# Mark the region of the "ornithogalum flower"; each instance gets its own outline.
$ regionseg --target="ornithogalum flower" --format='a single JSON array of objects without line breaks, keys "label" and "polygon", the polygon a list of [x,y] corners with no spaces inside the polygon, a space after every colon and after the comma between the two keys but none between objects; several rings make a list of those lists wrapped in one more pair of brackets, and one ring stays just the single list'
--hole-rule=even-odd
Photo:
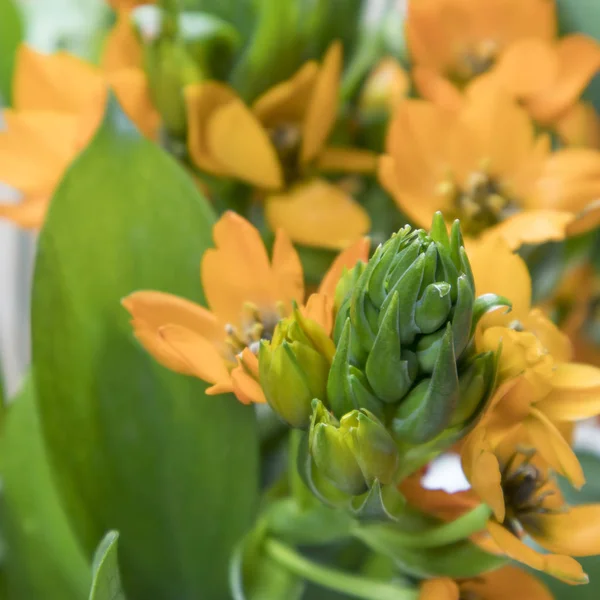
[{"label": "ornithogalum flower", "polygon": [[17,204],[0,204],[0,215],[26,228],[38,228],[42,225],[50,199],[67,166],[87,144],[100,123],[105,109],[108,90],[112,88],[128,116],[146,133],[152,133],[146,127],[152,120],[152,108],[145,94],[144,83],[122,69],[106,79],[100,70],[65,52],[48,55],[41,54],[23,45],[18,51],[13,89],[13,108],[4,110],[2,115],[6,128],[0,131],[0,180],[22,192],[22,201]]},{"label": "ornithogalum flower", "polygon": [[[291,314],[293,302],[302,303],[304,299],[304,282],[300,261],[286,234],[281,229],[277,232],[271,261],[256,229],[239,215],[227,211],[213,228],[213,235],[216,248],[207,250],[202,258],[201,278],[209,309],[171,294],[154,291],[137,291],[123,300],[123,304],[133,317],[132,324],[137,338],[158,361],[172,370],[197,377],[211,384],[207,394],[233,392],[242,403],[265,402],[264,394],[258,382],[258,352],[261,340],[270,340],[279,321]],[[315,321],[329,334],[332,322],[333,288],[344,267],[350,268],[358,258],[366,259],[368,242],[361,240],[337,257],[318,294],[311,296],[304,309],[306,316]]]},{"label": "ornithogalum flower", "polygon": [[189,86],[186,90],[188,118],[188,144],[191,158],[200,169],[217,176],[233,178],[254,186],[266,202],[265,210],[268,221],[273,228],[283,228],[294,242],[339,250],[366,233],[370,225],[368,215],[345,191],[315,174],[321,172],[372,172],[375,168],[375,158],[370,152],[325,146],[337,117],[339,84],[342,62],[342,51],[339,43],[333,43],[320,65],[313,61],[306,63],[292,78],[277,85],[258,98],[251,106],[247,106],[232,89],[221,83],[207,82]]},{"label": "ornithogalum flower", "polygon": [[550,600],[554,598],[545,585],[523,570],[512,566],[506,566],[473,579],[453,580],[449,578],[438,578],[425,581],[421,583],[419,600],[496,600],[512,598],[521,598],[529,600]]},{"label": "ornithogalum flower", "polygon": [[398,109],[389,130],[386,146],[387,154],[381,158],[379,172],[381,182],[393,196],[397,204],[412,220],[421,225],[428,223],[433,212],[440,209],[448,219],[459,218],[464,235],[472,237],[490,233],[504,237],[511,246],[557,239],[594,227],[600,219],[600,210],[596,201],[600,194],[600,152],[587,148],[568,148],[553,152],[547,135],[538,135],[526,111],[490,81],[472,86],[465,104],[457,113],[423,100],[406,100]]},{"label": "ornithogalum flower", "polygon": [[447,107],[457,107],[461,102],[461,89],[470,82],[483,76],[495,78],[506,91],[521,101],[536,121],[549,125],[559,118],[574,105],[592,77],[600,68],[600,45],[593,39],[581,34],[574,34],[557,39],[556,10],[553,0],[420,0],[410,2],[406,28],[409,49],[415,65],[414,76],[416,87],[422,96]]},{"label": "ornithogalum flower", "polygon": [[553,469],[569,478],[578,487],[585,482],[579,463],[561,431],[562,424],[600,414],[600,369],[590,365],[572,362],[573,349],[569,340],[539,309],[531,307],[531,281],[526,265],[520,257],[512,253],[501,239],[497,239],[474,245],[469,249],[477,293],[485,293],[493,290],[512,300],[512,311],[504,312],[500,310],[486,314],[481,320],[475,338],[479,352],[501,350],[498,368],[500,387],[481,423],[488,431],[488,436],[501,435],[508,429],[517,427]]}]

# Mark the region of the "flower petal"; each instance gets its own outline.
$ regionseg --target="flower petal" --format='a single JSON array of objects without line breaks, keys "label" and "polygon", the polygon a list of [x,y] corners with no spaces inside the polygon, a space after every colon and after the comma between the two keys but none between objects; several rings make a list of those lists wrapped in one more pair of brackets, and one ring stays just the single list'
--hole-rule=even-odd
[{"label": "flower petal", "polygon": [[560,363],[557,367],[552,380],[553,390],[535,406],[552,421],[575,421],[591,417],[600,414],[600,368],[589,365],[574,363]]},{"label": "flower petal", "polygon": [[130,10],[128,8],[118,10],[116,23],[108,35],[104,47],[102,55],[102,67],[108,72],[112,72],[130,68],[141,69],[143,62],[142,47],[135,34],[130,18]]},{"label": "flower petal", "polygon": [[258,381],[246,372],[242,365],[238,364],[231,372],[231,378],[233,386],[233,392],[239,401],[245,404],[256,403],[262,403],[266,402],[266,398]]},{"label": "flower petal", "polygon": [[266,131],[257,119],[241,100],[236,98],[214,110],[206,122],[206,145],[212,157],[227,170],[230,175],[262,188],[277,189],[283,185],[283,174],[277,153]]},{"label": "flower petal", "polygon": [[225,323],[238,324],[245,303],[255,303],[258,307],[275,308],[276,302],[284,299],[278,297],[278,289],[265,247],[257,229],[242,217],[228,210],[213,227],[213,236],[216,248],[207,250],[203,255],[201,267],[201,276],[204,292],[211,310]]},{"label": "flower petal", "polygon": [[425,67],[415,66],[412,72],[414,84],[421,97],[432,102],[441,108],[452,111],[459,111],[463,104],[463,96],[459,90],[448,80],[431,69]]},{"label": "flower petal", "polygon": [[357,149],[336,147],[325,147],[317,158],[317,167],[320,171],[335,172],[366,173],[372,173],[376,170],[377,164],[377,155],[371,151]]},{"label": "flower petal", "polygon": [[438,578],[421,582],[418,600],[460,600],[460,591],[458,586],[451,578]]},{"label": "flower petal", "polygon": [[41,229],[44,221],[51,198],[48,196],[26,196],[23,200],[16,204],[8,203],[0,203],[0,218],[5,218],[11,221],[20,227],[28,229]]},{"label": "flower petal", "polygon": [[340,253],[336,257],[328,270],[325,274],[318,289],[319,292],[332,298],[335,298],[335,289],[340,279],[346,270],[350,270],[360,261],[366,263],[369,257],[370,243],[369,238],[361,238]]},{"label": "flower petal", "polygon": [[230,376],[222,356],[212,342],[190,329],[179,325],[170,324],[159,328],[158,332],[159,336],[180,358],[187,365],[188,373],[211,384],[227,384],[230,380]]},{"label": "flower petal", "polygon": [[559,70],[557,76],[552,84],[528,100],[528,107],[535,119],[543,123],[547,123],[558,117],[574,104],[591,79],[600,69],[600,44],[592,38],[582,34],[573,34],[561,38],[558,42],[556,50]]},{"label": "flower petal", "polygon": [[506,600],[510,598],[529,600],[553,600],[553,596],[543,583],[522,569],[509,565],[480,576],[471,580],[467,580],[461,583],[461,591],[470,592],[474,598],[479,598],[483,600]]},{"label": "flower petal", "polygon": [[600,147],[600,118],[594,107],[591,103],[584,101],[580,101],[572,106],[557,119],[554,124],[554,128],[563,141],[569,146],[580,146],[594,148]]},{"label": "flower petal", "polygon": [[337,116],[339,87],[342,65],[342,47],[340,41],[335,41],[329,46],[319,70],[311,97],[306,112],[302,128],[302,144],[300,154],[301,163],[307,163],[318,155],[333,127]]},{"label": "flower petal", "polygon": [[302,66],[291,78],[269,89],[254,102],[252,110],[261,123],[268,127],[278,124],[301,124],[314,89],[319,69],[318,64],[314,61],[309,61]]},{"label": "flower petal", "polygon": [[542,546],[553,552],[575,556],[588,556],[600,554],[600,504],[589,504],[570,508],[567,512],[551,514],[537,514],[531,519],[532,525],[527,528],[528,533]]},{"label": "flower petal", "polygon": [[537,244],[549,241],[559,241],[565,239],[567,227],[574,221],[575,217],[572,213],[555,210],[540,210],[523,211],[510,217],[487,231],[484,235],[501,236],[511,248],[516,250],[524,244]]},{"label": "flower petal", "polygon": [[304,299],[304,279],[302,266],[300,259],[289,238],[285,232],[281,229],[277,231],[273,248],[272,265],[272,270],[278,286],[280,299],[290,305],[294,301],[302,303]]},{"label": "flower petal", "polygon": [[283,228],[294,242],[309,246],[328,248],[338,250],[344,248],[368,232],[370,225],[369,216],[362,207],[338,187],[319,178],[292,188],[289,193],[267,197],[265,212],[271,228]]},{"label": "flower petal", "polygon": [[331,331],[333,326],[333,298],[322,293],[317,292],[310,295],[302,313],[304,316],[318,323],[323,328],[327,335],[331,335]]},{"label": "flower petal", "polygon": [[578,459],[571,447],[556,427],[541,411],[532,407],[529,415],[524,424],[532,444],[552,469],[565,477],[577,488],[581,488],[585,482],[585,477]]}]

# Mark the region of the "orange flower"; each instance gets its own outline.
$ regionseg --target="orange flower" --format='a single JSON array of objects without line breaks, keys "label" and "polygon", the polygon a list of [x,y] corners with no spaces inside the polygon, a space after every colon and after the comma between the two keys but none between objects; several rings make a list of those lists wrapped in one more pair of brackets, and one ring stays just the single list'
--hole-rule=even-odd
[{"label": "orange flower", "polygon": [[574,105],[583,90],[600,67],[600,45],[593,39],[577,33],[556,40],[556,21],[555,6],[553,0],[416,0],[410,3],[406,29],[408,44],[415,67],[414,76],[416,87],[422,96],[443,106],[455,108],[461,104],[461,89],[467,84],[485,74],[498,80],[504,89],[523,102],[534,119],[549,125]]},{"label": "orange flower", "polygon": [[398,109],[389,131],[386,146],[387,154],[380,159],[379,174],[382,185],[392,194],[397,204],[410,218],[421,226],[427,225],[435,211],[442,210],[448,218],[460,218],[463,232],[471,236],[490,233],[504,237],[511,246],[553,240],[594,227],[600,220],[600,205],[592,203],[600,196],[600,152],[582,148],[569,148],[552,153],[547,135],[536,136],[534,125],[522,108],[490,81],[471,87],[466,105],[457,113],[425,101],[407,100]]},{"label": "orange flower", "polygon": [[[565,504],[557,484],[536,449],[523,440],[518,432],[508,434],[493,446],[482,427],[478,429],[467,439],[463,449],[463,469],[478,496],[491,507],[495,515],[488,521],[486,529],[490,537],[488,548],[506,555],[535,569],[544,571],[570,584],[587,583],[588,579],[578,563],[570,557],[594,555],[600,553],[600,505],[583,505],[571,508]],[[541,554],[521,540],[527,534],[542,547],[556,554]]]},{"label": "orange flower", "polygon": [[[23,45],[18,51],[13,92],[13,108],[2,112],[7,128],[0,132],[0,180],[20,191],[24,197],[19,204],[0,204],[0,216],[8,218],[23,227],[37,228],[42,225],[50,199],[67,166],[87,144],[97,128],[103,116],[107,97],[107,82],[96,68],[64,52],[48,55],[41,54]],[[129,115],[138,125],[145,122],[148,107],[140,87],[124,72],[119,72],[111,81],[114,91]]]},{"label": "orange flower", "polygon": [[569,146],[576,146],[600,149],[600,119],[593,105],[584,101],[580,101],[574,105],[559,118],[555,124],[555,130],[560,137],[563,143]]},{"label": "orange flower", "polygon": [[506,566],[492,572],[482,575],[478,578],[454,581],[448,578],[439,578],[421,582],[419,600],[458,600],[470,598],[481,600],[506,600],[510,598],[532,600],[552,600],[553,596],[543,584],[531,575],[520,569],[512,566]]},{"label": "orange flower", "polygon": [[561,432],[559,425],[600,414],[600,369],[589,365],[570,362],[573,351],[568,338],[538,309],[531,309],[531,284],[526,265],[520,257],[512,253],[501,239],[490,240],[473,245],[468,250],[478,295],[493,291],[510,299],[514,303],[511,312],[496,311],[484,316],[480,322],[476,334],[476,346],[478,351],[501,349],[499,364],[499,379],[507,384],[500,386],[482,420],[490,438],[503,435],[509,429],[518,427],[526,440],[538,448],[539,453],[553,469],[569,478],[574,485],[581,486],[585,481],[577,458]]},{"label": "orange flower", "polygon": [[369,172],[375,169],[375,157],[369,152],[324,146],[336,120],[342,59],[340,43],[333,43],[319,66],[314,60],[307,63],[291,78],[277,85],[256,100],[249,109],[232,89],[221,83],[209,82],[189,86],[185,92],[188,112],[188,146],[193,161],[201,169],[218,176],[234,178],[258,188],[266,201],[266,216],[273,230],[282,227],[294,241],[306,245],[337,249],[345,247],[368,231],[370,224],[367,213],[345,192],[324,179],[311,176],[314,170],[322,171]]},{"label": "orange flower", "polygon": [[[256,354],[260,340],[271,336],[278,321],[291,312],[293,300],[301,304],[304,298],[304,283],[300,261],[286,234],[281,229],[277,232],[271,262],[258,232],[252,225],[235,213],[226,212],[213,228],[216,249],[207,250],[202,259],[201,278],[209,309],[173,295],[155,291],[137,291],[122,301],[133,318],[132,323],[136,336],[148,351],[166,367],[181,373],[195,376],[211,384],[206,392],[211,395],[232,391],[242,403],[264,402],[264,395],[258,383],[258,362]],[[306,315],[319,323],[329,334],[332,322],[333,292],[344,267],[352,267],[358,259],[367,260],[368,241],[362,239],[337,257],[317,294],[310,297],[305,309]]]}]

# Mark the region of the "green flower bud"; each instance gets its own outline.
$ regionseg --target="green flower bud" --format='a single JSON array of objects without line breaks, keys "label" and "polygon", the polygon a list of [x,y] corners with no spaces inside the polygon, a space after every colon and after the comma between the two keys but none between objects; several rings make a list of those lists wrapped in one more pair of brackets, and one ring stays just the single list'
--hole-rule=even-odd
[{"label": "green flower bud", "polygon": [[[472,342],[476,323],[485,312],[501,305],[511,306],[506,300],[492,294],[476,299],[474,282],[458,221],[453,224],[449,235],[441,213],[436,213],[429,233],[406,226],[379,247],[366,265],[359,265],[345,275],[336,291],[337,312],[333,335],[337,345],[327,383],[327,395],[330,408],[338,418],[352,410],[366,409],[390,426],[399,445],[425,444],[437,438],[443,431],[469,411],[462,395],[461,381],[465,381],[471,399],[476,396],[475,384],[483,377],[486,391],[493,380],[493,369],[483,368],[487,361],[472,363],[473,346]],[[472,386],[468,387],[462,371],[477,364]],[[481,405],[473,399],[471,408]]]},{"label": "green flower bud", "polygon": [[399,456],[394,440],[379,420],[371,413],[365,410],[355,410],[343,416],[340,422],[328,412],[321,402],[315,401],[309,440],[309,452],[319,473],[324,476],[340,490],[353,496],[364,493],[377,481],[383,484],[391,483],[398,468]]},{"label": "green flower bud", "polygon": [[307,428],[310,422],[312,411],[312,400],[316,398],[326,400],[326,387],[331,360],[334,352],[334,344],[319,324],[303,316],[296,306],[291,317],[284,319],[277,324],[271,341],[262,340],[259,351],[259,377],[266,399],[273,410],[292,427]]}]

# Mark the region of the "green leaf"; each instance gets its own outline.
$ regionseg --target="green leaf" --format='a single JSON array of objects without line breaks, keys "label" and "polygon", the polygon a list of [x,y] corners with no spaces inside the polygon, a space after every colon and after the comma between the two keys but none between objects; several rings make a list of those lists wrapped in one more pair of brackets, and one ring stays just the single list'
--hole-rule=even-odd
[{"label": "green leaf", "polygon": [[92,586],[90,591],[89,600],[125,600],[126,598],[122,587],[118,564],[118,558],[117,551],[119,534],[115,530],[107,533],[100,543],[95,553],[93,564],[93,573]]},{"label": "green leaf", "polygon": [[258,445],[254,412],[230,396],[206,397],[203,382],[168,371],[151,358],[134,339],[127,313],[120,305],[121,298],[138,289],[164,290],[200,302],[203,298],[198,274],[201,255],[211,243],[212,212],[184,171],[156,145],[140,137],[120,113],[107,117],[94,140],[69,170],[53,199],[46,225],[40,236],[32,302],[33,356],[41,419],[59,487],[75,529],[90,555],[105,532],[114,529],[121,534],[120,560],[124,589],[130,599],[227,598],[227,569],[230,551],[252,523],[257,502]]},{"label": "green leaf", "polygon": [[[600,4],[595,0],[557,0],[557,7],[561,34],[580,33],[586,34],[600,41]],[[596,74],[584,96],[585,98],[593,103],[597,111],[600,111],[600,76]]]},{"label": "green leaf", "polygon": [[3,541],[6,546],[3,566],[6,588],[10,598],[33,600],[80,600],[86,596],[90,581],[88,563],[70,528],[52,479],[41,434],[41,430],[35,403],[35,391],[32,379],[28,377],[23,388],[8,408],[0,445],[0,468],[3,486],[2,509],[2,531]]},{"label": "green leaf", "polygon": [[0,0],[0,100],[3,99],[5,104],[10,104],[11,96],[11,87],[14,67],[15,53],[23,37],[23,27],[21,15],[16,5],[13,0]]}]

